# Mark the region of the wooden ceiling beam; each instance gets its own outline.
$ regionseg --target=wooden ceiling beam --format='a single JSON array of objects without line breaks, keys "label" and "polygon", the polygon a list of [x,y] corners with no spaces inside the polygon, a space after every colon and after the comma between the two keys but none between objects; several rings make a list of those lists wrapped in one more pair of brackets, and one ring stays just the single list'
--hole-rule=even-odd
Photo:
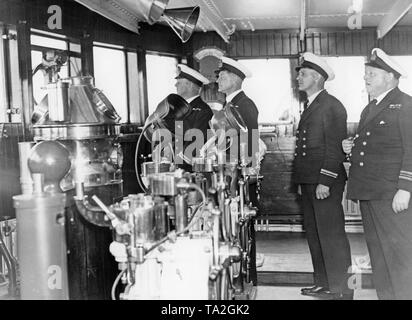
[{"label": "wooden ceiling beam", "polygon": [[300,40],[303,41],[305,37],[306,30],[307,14],[307,0],[301,0],[301,4],[300,21]]},{"label": "wooden ceiling beam", "polygon": [[307,0],[301,0],[300,20],[300,51],[302,52],[306,51],[306,39],[307,19]]},{"label": "wooden ceiling beam", "polygon": [[388,13],[386,14],[377,27],[377,38],[380,39],[384,37],[396,24],[410,9],[412,6],[412,0],[398,0],[392,7]]}]

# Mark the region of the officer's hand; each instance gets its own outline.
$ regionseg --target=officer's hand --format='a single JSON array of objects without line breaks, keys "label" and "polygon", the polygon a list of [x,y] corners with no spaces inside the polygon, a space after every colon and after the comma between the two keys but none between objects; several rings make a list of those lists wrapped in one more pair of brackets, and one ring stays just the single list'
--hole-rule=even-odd
[{"label": "officer's hand", "polygon": [[407,209],[408,209],[410,197],[411,194],[408,191],[400,189],[401,190],[398,190],[393,199],[392,206],[393,210],[395,213],[399,213]]},{"label": "officer's hand", "polygon": [[329,190],[331,189],[329,187],[321,184],[318,184],[316,188],[316,198],[320,200],[326,199],[330,194]]},{"label": "officer's hand", "polygon": [[349,138],[342,141],[342,146],[343,150],[346,154],[350,154],[353,146],[353,138]]},{"label": "officer's hand", "polygon": [[301,186],[299,183],[297,190],[298,195],[301,196],[302,195],[302,191]]}]

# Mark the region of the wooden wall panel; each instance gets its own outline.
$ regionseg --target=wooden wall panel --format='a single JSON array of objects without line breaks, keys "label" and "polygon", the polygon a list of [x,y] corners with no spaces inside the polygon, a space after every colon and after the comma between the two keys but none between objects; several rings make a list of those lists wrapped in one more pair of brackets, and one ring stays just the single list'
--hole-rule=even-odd
[{"label": "wooden wall panel", "polygon": [[[327,56],[368,56],[372,48],[376,47],[380,47],[389,54],[396,55],[412,55],[412,27],[396,27],[381,40],[376,40],[376,32],[375,28],[365,28],[361,30],[351,31],[347,29],[318,29],[308,30],[306,41],[306,50],[319,54]],[[299,35],[297,31],[268,30],[258,30],[253,32],[249,31],[244,31],[236,32],[232,36],[229,44],[215,40],[217,35],[213,32],[201,33],[195,33],[190,41],[185,45],[184,50],[187,55],[203,47],[212,46],[218,47],[226,51],[229,56],[240,58],[256,58],[260,57],[264,58],[277,57],[295,57],[299,52]]]},{"label": "wooden wall panel", "polygon": [[330,54],[329,44],[329,40],[328,33],[323,33],[325,32],[321,33],[320,34],[319,38],[320,46],[320,54],[323,54],[325,52],[329,52]]},{"label": "wooden wall panel", "polygon": [[348,55],[352,54],[352,33],[345,33],[347,32],[343,33],[343,37],[344,45],[343,43],[344,50],[343,55]]},{"label": "wooden wall panel", "polygon": [[244,40],[240,36],[236,38],[232,40],[234,40],[233,47],[235,48],[234,55],[235,56],[245,56],[244,44]]},{"label": "wooden wall panel", "polygon": [[267,52],[268,56],[274,56],[275,54],[275,42],[274,35],[272,33],[268,33],[266,34],[267,48]]},{"label": "wooden wall panel", "polygon": [[282,55],[290,55],[290,38],[289,34],[282,34]]},{"label": "wooden wall panel", "polygon": [[407,48],[408,52],[412,52],[412,37],[410,33],[406,32],[404,32],[405,38],[406,38],[406,42],[401,42],[405,45],[405,43],[407,44]]},{"label": "wooden wall panel", "polygon": [[[252,44],[253,39],[253,35],[248,33],[249,34],[246,34],[243,40],[244,56],[247,57],[253,57],[252,53],[252,49],[253,43]],[[258,56],[259,56],[258,52],[257,55]]]},{"label": "wooden wall panel", "polygon": [[260,35],[259,35],[255,37],[251,35],[250,34],[251,42],[250,40],[251,46],[251,53],[250,55],[251,57],[262,56],[262,54],[260,48],[261,43],[260,39]]},{"label": "wooden wall panel", "polygon": [[259,34],[259,39],[258,43],[259,47],[259,54],[263,56],[268,56],[268,47],[267,34],[265,33],[260,35]]},{"label": "wooden wall panel", "polygon": [[291,37],[291,48],[290,46],[291,51],[291,55],[297,55],[299,52],[299,36],[296,34],[292,34]]},{"label": "wooden wall panel", "polygon": [[313,52],[316,54],[321,54],[321,37],[319,33],[315,33],[313,39]]},{"label": "wooden wall panel", "polygon": [[276,55],[280,56],[284,54],[282,48],[282,34],[280,33],[276,33],[275,36],[275,55]]},{"label": "wooden wall panel", "polygon": [[308,35],[306,39],[306,44],[305,49],[306,47],[305,51],[313,52],[314,50],[314,44],[313,35]]},{"label": "wooden wall panel", "polygon": [[403,45],[401,46],[405,46],[405,49],[406,47],[408,51],[411,49],[408,42],[408,36],[407,32],[406,32],[403,30],[399,32],[399,43]]},{"label": "wooden wall panel", "polygon": [[328,43],[328,45],[325,51],[322,52],[322,54],[324,54],[328,53],[333,56],[337,55],[337,42],[336,33],[326,33],[325,32]]},{"label": "wooden wall panel", "polygon": [[358,32],[353,32],[352,49],[353,54],[358,55],[362,55],[361,47],[362,37],[360,33]]},{"label": "wooden wall panel", "polygon": [[236,32],[231,37],[230,43],[228,44],[222,41],[215,41],[215,32],[195,33],[184,48],[185,54],[189,56],[201,48],[215,46],[225,51],[230,57],[245,58],[256,58],[260,57],[267,58],[273,57],[294,56],[298,54],[299,42],[299,35],[295,32],[283,32],[285,33],[274,32],[270,30],[263,30],[254,32],[248,31]]},{"label": "wooden wall panel", "polygon": [[[335,32],[336,46],[336,55],[339,55],[343,53],[344,51],[344,42],[343,33],[339,32],[337,32],[336,34]],[[326,56],[328,52],[326,52],[325,54]]]},{"label": "wooden wall panel", "polygon": [[[369,52],[368,51],[370,47],[368,42],[369,42],[368,38],[369,38],[367,34],[366,37],[362,38],[361,36],[360,45],[360,51],[361,53],[365,52]],[[371,46],[373,46],[372,44]]]},{"label": "wooden wall panel", "polygon": [[267,147],[267,153],[261,165],[261,173],[264,177],[262,183],[260,204],[261,216],[272,216],[277,215],[287,216],[300,214],[299,204],[297,200],[296,188],[292,182],[292,165],[295,143],[295,138],[290,136],[286,137],[279,137],[268,133],[261,136]]}]

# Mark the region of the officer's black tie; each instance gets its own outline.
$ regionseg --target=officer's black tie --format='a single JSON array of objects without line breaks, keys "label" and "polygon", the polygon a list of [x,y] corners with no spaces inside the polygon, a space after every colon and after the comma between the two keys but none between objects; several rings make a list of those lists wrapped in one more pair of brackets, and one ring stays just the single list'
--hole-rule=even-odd
[{"label": "officer's black tie", "polygon": [[306,99],[303,104],[303,110],[300,111],[301,114],[307,109],[309,104],[309,100]]},{"label": "officer's black tie", "polygon": [[373,101],[372,99],[368,105],[368,108],[370,112],[370,109],[377,105],[377,99],[373,99]]},{"label": "officer's black tie", "polygon": [[304,109],[305,111],[308,107],[309,105],[309,101],[307,98],[304,102]]},{"label": "officer's black tie", "polygon": [[377,103],[377,101],[378,100],[374,99],[366,106],[366,110],[365,118],[367,122],[371,116],[375,113],[371,112],[374,107],[376,107]]}]

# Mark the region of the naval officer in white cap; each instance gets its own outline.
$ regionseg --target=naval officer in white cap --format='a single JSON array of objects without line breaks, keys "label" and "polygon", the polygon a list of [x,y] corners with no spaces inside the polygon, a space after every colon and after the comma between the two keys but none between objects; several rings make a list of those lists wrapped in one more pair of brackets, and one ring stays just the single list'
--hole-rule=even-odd
[{"label": "naval officer in white cap", "polygon": [[[224,108],[230,103],[234,106],[239,114],[242,118],[248,130],[247,139],[247,149],[249,157],[253,157],[253,150],[259,150],[258,114],[258,110],[254,102],[246,95],[242,89],[243,80],[252,76],[252,74],[246,67],[236,60],[226,57],[222,57],[220,67],[216,72],[218,76],[217,80],[219,92],[226,93],[226,103]],[[250,238],[251,242],[250,255],[250,280],[255,287],[257,284],[256,256],[256,248],[254,224],[252,220],[250,227]],[[259,208],[256,191],[256,183],[252,183],[249,188],[249,196],[250,200],[255,207]],[[239,154],[238,161],[242,157],[239,146]],[[242,140],[239,136],[239,142]]]},{"label": "naval officer in white cap", "polygon": [[[207,131],[209,128],[209,122],[213,115],[212,111],[208,104],[203,101],[200,96],[200,93],[202,86],[208,84],[209,80],[197,71],[183,64],[178,64],[178,74],[175,79],[176,79],[175,85],[177,90],[177,94],[183,97],[191,106],[191,113],[183,120],[183,134],[187,133],[190,135],[189,129],[197,129],[201,131],[203,136],[203,142],[206,142],[207,138]],[[197,156],[196,154],[187,154],[185,151],[183,164],[179,166],[187,171],[191,171],[191,158]],[[183,150],[195,141],[195,136],[185,138]],[[203,145],[202,143],[197,149],[198,151]],[[197,150],[193,149],[193,153]]]},{"label": "naval officer in white cap", "polygon": [[365,234],[372,266],[374,285],[380,299],[412,299],[412,209],[410,203],[410,197],[412,190],[412,97],[398,90],[399,78],[406,75],[404,71],[395,60],[379,48],[374,48],[370,60],[366,63],[364,79],[367,91],[372,101],[363,109],[356,134],[353,140],[347,139],[343,141],[343,149],[350,157],[351,163],[348,182],[348,199],[359,200]]},{"label": "naval officer in white cap", "polygon": [[303,54],[303,61],[300,66],[296,68],[298,72],[297,80],[300,91],[306,92],[308,99],[307,105],[301,116],[296,135],[296,143],[295,156],[293,164],[293,180],[298,186],[298,192],[301,196],[305,230],[310,250],[314,272],[314,286],[302,289],[301,294],[328,299],[353,299],[353,291],[347,287],[347,272],[351,264],[351,256],[349,243],[345,231],[344,213],[342,206],[342,200],[345,183],[347,177],[343,163],[345,156],[341,147],[341,141],[347,137],[347,113],[341,102],[324,89],[325,81],[333,80],[335,76],[333,71],[324,59],[312,53],[308,52]]},{"label": "naval officer in white cap", "polygon": [[258,127],[258,110],[254,102],[246,95],[242,89],[242,85],[245,78],[249,78],[253,75],[246,67],[236,60],[226,57],[222,57],[220,67],[216,72],[218,76],[217,80],[219,92],[225,93],[226,97],[226,104],[231,103],[236,107],[236,109],[244,121],[248,131],[248,148],[249,156],[252,156],[252,152],[253,146],[257,147],[259,143],[259,137],[257,133]]}]

